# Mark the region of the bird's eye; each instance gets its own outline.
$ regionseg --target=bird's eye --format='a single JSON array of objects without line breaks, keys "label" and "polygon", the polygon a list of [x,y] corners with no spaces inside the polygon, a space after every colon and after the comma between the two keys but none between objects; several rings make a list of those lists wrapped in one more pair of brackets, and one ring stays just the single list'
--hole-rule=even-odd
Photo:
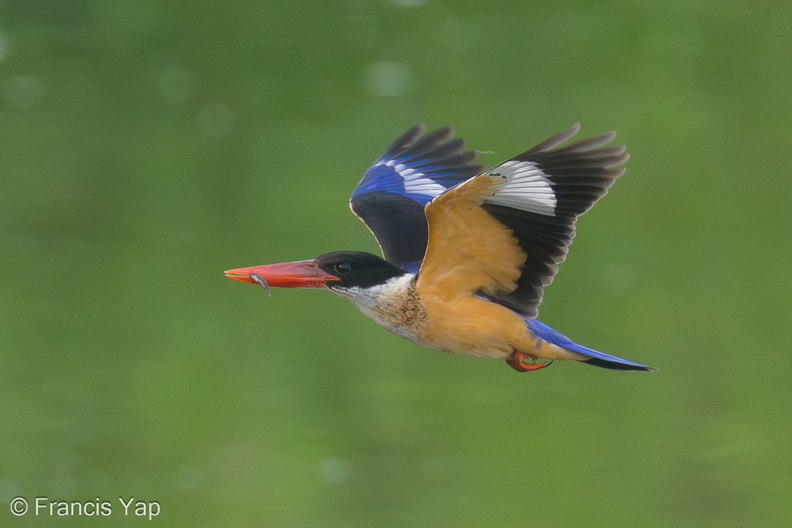
[{"label": "bird's eye", "polygon": [[352,268],[351,264],[347,262],[343,262],[336,264],[334,267],[334,271],[340,274],[346,274],[350,272]]}]

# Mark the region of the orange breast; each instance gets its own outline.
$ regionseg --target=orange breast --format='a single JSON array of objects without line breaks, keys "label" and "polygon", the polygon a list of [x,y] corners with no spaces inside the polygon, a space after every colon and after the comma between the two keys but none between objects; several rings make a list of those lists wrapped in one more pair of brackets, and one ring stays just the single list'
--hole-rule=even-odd
[{"label": "orange breast", "polygon": [[433,297],[421,297],[426,315],[426,323],[421,341],[425,345],[439,350],[456,354],[492,358],[507,358],[516,347],[530,354],[534,346],[524,321],[516,314],[504,307],[476,297],[465,297],[450,301]]},{"label": "orange breast", "polygon": [[422,296],[421,300],[426,313],[425,324],[419,343],[438,350],[455,354],[486,358],[507,359],[515,349],[537,357],[561,360],[578,360],[585,359],[582,355],[557,346],[536,337],[529,331],[523,318],[505,307],[477,297],[466,297],[451,301],[430,296],[426,298]]}]

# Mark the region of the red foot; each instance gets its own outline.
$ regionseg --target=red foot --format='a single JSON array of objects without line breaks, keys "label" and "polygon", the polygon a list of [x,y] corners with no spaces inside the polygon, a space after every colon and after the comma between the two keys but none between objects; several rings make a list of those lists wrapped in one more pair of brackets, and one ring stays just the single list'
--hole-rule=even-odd
[{"label": "red foot", "polygon": [[506,363],[515,370],[519,372],[525,372],[538,370],[546,367],[552,364],[553,360],[551,359],[540,358],[515,350],[512,354],[509,359],[506,359]]}]

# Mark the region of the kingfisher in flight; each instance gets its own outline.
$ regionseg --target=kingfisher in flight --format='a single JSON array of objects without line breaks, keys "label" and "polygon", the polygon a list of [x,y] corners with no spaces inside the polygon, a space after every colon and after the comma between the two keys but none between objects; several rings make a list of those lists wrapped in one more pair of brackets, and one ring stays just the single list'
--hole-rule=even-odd
[{"label": "kingfisher in flight", "polygon": [[579,123],[514,157],[487,169],[475,163],[476,151],[466,150],[462,139],[452,139],[453,129],[446,127],[427,134],[423,124],[418,124],[397,139],[365,173],[350,197],[350,207],[376,237],[384,258],[361,251],[333,251],[308,260],[226,270],[225,275],[233,279],[260,285],[269,293],[269,286],[327,289],[351,301],[360,311],[391,332],[426,347],[458,355],[500,359],[519,372],[539,370],[557,360],[571,360],[614,370],[649,371],[653,368],[581,345],[536,319],[545,286],[551,283],[574,238],[576,219],[594,205],[625,170],[620,166],[629,159],[625,145],[609,145],[615,135],[614,131],[565,145],[580,129]]}]

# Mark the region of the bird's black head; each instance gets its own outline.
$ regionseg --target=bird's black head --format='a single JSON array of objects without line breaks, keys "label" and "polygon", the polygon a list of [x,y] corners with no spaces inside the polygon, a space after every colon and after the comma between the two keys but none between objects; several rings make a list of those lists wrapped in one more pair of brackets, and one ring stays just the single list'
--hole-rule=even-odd
[{"label": "bird's black head", "polygon": [[356,288],[366,288],[385,283],[392,278],[402,276],[407,272],[370,253],[345,251],[325,253],[314,259],[234,269],[225,272],[226,276],[240,281],[263,285],[267,290],[270,286],[292,288],[328,288],[340,293]]},{"label": "bird's black head", "polygon": [[337,278],[339,280],[327,281],[326,286],[331,289],[341,288],[346,289],[357,287],[366,288],[384,283],[392,278],[404,275],[405,271],[370,253],[353,251],[337,251],[322,254],[314,260],[316,267]]}]

